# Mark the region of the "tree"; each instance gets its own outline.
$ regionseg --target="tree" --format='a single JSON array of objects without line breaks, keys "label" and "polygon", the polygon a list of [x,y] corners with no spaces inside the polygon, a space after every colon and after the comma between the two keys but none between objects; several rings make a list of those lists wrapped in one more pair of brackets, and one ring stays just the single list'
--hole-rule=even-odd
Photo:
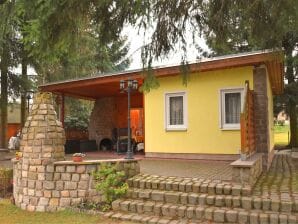
[{"label": "tree", "polygon": [[[40,44],[39,48],[45,52],[49,49],[59,50],[68,48],[78,33],[78,27],[85,23],[94,23],[99,24],[99,37],[103,43],[107,40],[117,40],[124,25],[129,23],[138,27],[143,27],[146,33],[149,27],[153,29],[150,42],[143,49],[143,63],[150,68],[153,58],[158,59],[173,51],[179,41],[180,50],[185,53],[181,61],[186,62],[187,40],[185,35],[187,30],[192,30],[194,43],[197,36],[204,36],[216,54],[266,48],[284,49],[286,57],[286,76],[289,84],[286,92],[289,96],[289,108],[291,120],[291,145],[298,145],[297,128],[296,98],[297,74],[297,55],[293,55],[293,50],[297,50],[298,4],[297,0],[274,0],[270,1],[260,0],[247,1],[243,0],[231,1],[205,0],[169,0],[165,1],[153,0],[94,1],[90,0],[82,1],[39,1],[29,0],[30,8],[36,8],[42,19],[36,25],[44,30],[35,42]],[[198,51],[202,50],[198,44]]]},{"label": "tree", "polygon": [[13,27],[14,19],[13,21],[14,1],[10,2],[5,2],[0,5],[0,14],[2,15],[2,19],[0,21],[0,48],[1,56],[0,54],[1,61],[0,65],[1,77],[1,126],[0,130],[1,134],[1,147],[6,149],[7,144],[6,140],[7,136],[6,137],[7,123],[7,116],[8,94],[8,84],[9,68],[11,65],[12,59],[11,54],[11,50],[13,47],[14,37],[14,31]]},{"label": "tree", "polygon": [[298,146],[298,113],[297,109],[298,101],[298,56],[297,52],[298,42],[298,2],[293,0],[275,1],[268,1],[254,0],[249,4],[245,1],[209,1],[209,9],[206,18],[208,18],[205,29],[205,36],[209,44],[217,54],[230,53],[259,49],[283,49],[285,56],[285,77],[287,80],[284,96],[278,99],[283,99],[287,106],[287,110],[290,116],[290,129],[291,133],[290,146]]}]

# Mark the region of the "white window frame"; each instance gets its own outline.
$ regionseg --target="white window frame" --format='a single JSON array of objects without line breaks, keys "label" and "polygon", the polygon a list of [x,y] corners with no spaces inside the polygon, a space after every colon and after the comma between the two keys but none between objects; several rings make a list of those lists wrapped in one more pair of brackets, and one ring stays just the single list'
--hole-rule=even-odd
[{"label": "white window frame", "polygon": [[[188,118],[187,113],[188,115],[187,106],[187,95],[185,91],[178,91],[176,92],[167,92],[166,91],[165,96],[164,100],[165,100],[164,106],[165,104],[164,110],[165,108],[165,130],[168,131],[186,131],[187,129],[187,120]],[[183,124],[181,125],[170,125],[170,114],[169,101],[170,97],[176,97],[178,96],[182,96],[183,98]]]},{"label": "white window frame", "polygon": [[225,109],[225,94],[230,93],[240,93],[240,100],[241,100],[240,104],[241,108],[243,108],[244,98],[244,87],[233,87],[231,88],[223,88],[219,90],[219,100],[220,98],[219,109],[220,113],[218,114],[220,115],[219,120],[219,125],[222,130],[240,130],[240,123],[234,124],[229,124],[225,123],[226,118]]}]

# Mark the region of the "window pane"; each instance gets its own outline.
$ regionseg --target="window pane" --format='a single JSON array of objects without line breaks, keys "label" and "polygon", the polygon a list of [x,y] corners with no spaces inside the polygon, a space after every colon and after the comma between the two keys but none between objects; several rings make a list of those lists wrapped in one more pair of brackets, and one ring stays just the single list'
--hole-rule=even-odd
[{"label": "window pane", "polygon": [[228,124],[236,124],[240,123],[240,119],[241,101],[241,94],[239,93],[226,93],[225,96],[225,123]]},{"label": "window pane", "polygon": [[170,115],[170,125],[183,125],[183,96],[177,96],[173,97],[169,97]]}]

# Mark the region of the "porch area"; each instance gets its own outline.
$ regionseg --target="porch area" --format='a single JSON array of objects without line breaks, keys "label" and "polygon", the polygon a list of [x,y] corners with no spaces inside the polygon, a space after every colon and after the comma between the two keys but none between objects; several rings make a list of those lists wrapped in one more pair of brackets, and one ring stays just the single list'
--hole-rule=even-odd
[{"label": "porch area", "polygon": [[[198,178],[205,179],[232,182],[232,168],[229,161],[200,160],[167,159],[155,158],[145,158],[144,153],[136,153],[134,156],[135,159],[139,160],[140,168],[140,172],[143,174],[168,177]],[[112,152],[106,152],[101,151],[99,152],[88,152],[85,159],[88,160],[116,159],[122,159],[126,156]],[[71,160],[72,154],[66,155],[66,160]]]}]

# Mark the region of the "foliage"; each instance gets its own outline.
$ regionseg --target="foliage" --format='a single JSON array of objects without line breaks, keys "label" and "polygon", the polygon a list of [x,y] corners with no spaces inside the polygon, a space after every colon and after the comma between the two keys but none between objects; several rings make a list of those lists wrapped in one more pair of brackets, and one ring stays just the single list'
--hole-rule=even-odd
[{"label": "foliage", "polygon": [[65,100],[66,106],[66,114],[67,114],[65,118],[65,128],[68,129],[75,129],[79,130],[86,131],[88,130],[89,120],[91,112],[93,106],[93,102],[91,102],[83,100],[79,100],[70,98],[66,98]]},{"label": "foliage", "polygon": [[104,208],[104,210],[108,210],[111,206],[111,203],[118,198],[119,198],[127,193],[128,187],[127,183],[125,183],[125,173],[122,171],[117,171],[116,166],[114,165],[110,165],[102,164],[99,171],[93,173],[93,176],[96,182],[96,189],[101,192],[104,196],[105,200],[107,204]]},{"label": "foliage", "polygon": [[1,168],[0,166],[0,178],[3,178],[12,179],[13,175],[13,170],[9,168]]}]

